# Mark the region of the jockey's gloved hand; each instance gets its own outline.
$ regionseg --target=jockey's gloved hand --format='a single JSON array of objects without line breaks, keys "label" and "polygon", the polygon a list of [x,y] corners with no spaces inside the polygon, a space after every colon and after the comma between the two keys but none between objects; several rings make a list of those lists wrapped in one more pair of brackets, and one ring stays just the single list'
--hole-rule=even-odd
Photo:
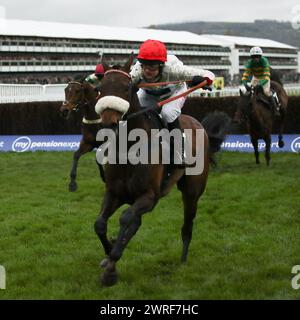
[{"label": "jockey's gloved hand", "polygon": [[207,82],[207,86],[211,86],[213,82],[213,80],[208,77],[204,77],[204,80],[208,81]]},{"label": "jockey's gloved hand", "polygon": [[199,76],[194,76],[192,79],[192,85],[195,86],[206,80],[207,82],[207,84],[208,86],[212,84],[213,80],[209,79],[211,78]]},{"label": "jockey's gloved hand", "polygon": [[192,79],[192,86],[195,86],[199,84],[205,80],[202,76],[194,76]]},{"label": "jockey's gloved hand", "polygon": [[248,92],[249,90],[250,92],[251,88],[248,84],[247,80],[242,80],[241,83],[241,85],[245,87]]}]

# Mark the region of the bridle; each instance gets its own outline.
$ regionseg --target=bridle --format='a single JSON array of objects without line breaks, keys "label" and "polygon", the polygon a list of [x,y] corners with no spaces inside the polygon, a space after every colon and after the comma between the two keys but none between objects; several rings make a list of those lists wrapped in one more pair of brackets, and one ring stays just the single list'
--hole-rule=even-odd
[{"label": "bridle", "polygon": [[[128,100],[129,104],[131,104],[132,98],[133,85],[132,84],[132,79],[129,73],[126,72],[122,70],[118,69],[109,69],[111,70],[107,70],[104,74],[104,77],[108,75],[106,74],[117,73],[118,73],[125,76],[125,77],[129,79],[129,91]],[[121,119],[124,120],[128,111],[123,114]]]},{"label": "bridle", "polygon": [[[88,102],[85,98],[82,100],[81,100],[75,105],[69,101],[67,100],[64,101],[62,105],[64,106],[66,105],[70,105],[72,106],[72,110],[70,111],[74,111],[77,112],[79,110],[80,106],[84,106],[88,104]],[[70,85],[75,84],[79,85],[83,91],[84,89],[83,84],[79,82],[75,81],[69,81],[67,88]],[[84,91],[83,93],[82,91],[82,96],[84,97]]]},{"label": "bridle", "polygon": [[104,76],[110,73],[118,73],[122,74],[131,80],[131,76],[129,75],[130,74],[122,70],[118,69],[109,69],[111,70],[107,70],[104,74]]}]

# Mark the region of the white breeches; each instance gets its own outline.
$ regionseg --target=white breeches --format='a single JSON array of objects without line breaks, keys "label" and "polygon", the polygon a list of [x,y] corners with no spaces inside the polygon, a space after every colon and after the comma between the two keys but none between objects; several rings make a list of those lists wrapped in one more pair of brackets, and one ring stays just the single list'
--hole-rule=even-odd
[{"label": "white breeches", "polygon": [[[267,96],[271,96],[272,94],[270,88],[270,79],[263,87],[262,85],[264,93]],[[254,88],[257,85],[259,85],[259,81],[261,81],[259,79],[253,76],[251,82],[251,84]]]},{"label": "white breeches", "polygon": [[[178,99],[177,99],[162,106],[161,115],[164,120],[168,123],[170,123],[177,119],[176,118],[180,116],[181,112],[181,108],[182,108],[186,99],[186,97],[182,97]],[[139,99],[139,101],[142,107],[148,107],[152,106],[154,107],[159,101],[164,100],[159,97],[151,95],[152,94],[147,93],[144,89],[140,89],[137,94]],[[187,87],[185,83],[183,84],[182,84],[180,88],[175,90],[170,97],[172,97],[182,93],[186,91]]]}]

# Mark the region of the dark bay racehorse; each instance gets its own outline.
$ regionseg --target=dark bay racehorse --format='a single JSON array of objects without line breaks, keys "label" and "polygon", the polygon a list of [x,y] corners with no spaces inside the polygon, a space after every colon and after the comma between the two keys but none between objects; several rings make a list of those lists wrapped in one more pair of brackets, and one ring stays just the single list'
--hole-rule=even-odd
[{"label": "dark bay racehorse", "polygon": [[[185,262],[187,258],[189,245],[192,237],[193,221],[197,211],[197,202],[205,190],[209,168],[209,139],[204,130],[204,137],[200,143],[203,150],[203,171],[195,175],[187,175],[185,169],[175,167],[170,177],[166,176],[167,165],[162,164],[160,160],[159,164],[115,164],[107,163],[104,168],[106,185],[105,193],[100,214],[95,223],[95,230],[101,242],[107,256],[100,265],[105,268],[101,279],[103,285],[108,286],[114,285],[117,281],[116,264],[121,257],[125,248],[142,224],[142,215],[153,210],[160,199],[167,194],[176,183],[181,192],[184,206],[184,220],[181,231],[183,247],[180,261]],[[157,123],[151,113],[138,114],[134,117],[129,117],[141,110],[137,95],[128,73],[133,60],[133,56],[120,70],[107,69],[101,84],[101,96],[97,105],[104,105],[106,101],[112,101],[101,111],[102,127],[115,129],[116,133],[121,119],[127,120],[128,134],[135,128],[143,129],[149,142],[151,129],[157,128]],[[117,239],[113,242],[108,239],[107,232],[107,226],[108,220],[117,209],[124,204],[129,204],[128,208],[123,211],[120,218],[120,227]],[[194,152],[196,148],[195,130],[203,129],[202,125],[195,119],[187,115],[181,115],[179,119],[183,129],[192,129],[193,136],[192,147]],[[122,118],[119,102],[123,105],[128,104],[129,109]]]},{"label": "dark bay racehorse", "polygon": [[[70,175],[69,191],[76,191],[77,187],[76,177],[77,175],[77,169],[79,158],[86,153],[91,151],[95,148],[99,147],[100,144],[96,141],[96,137],[97,133],[101,127],[101,121],[98,114],[95,111],[95,105],[97,101],[98,93],[89,83],[84,81],[70,81],[65,89],[65,100],[59,110],[68,118],[72,111],[82,110],[83,115],[82,126],[81,124],[82,137],[79,148],[74,154],[72,167]],[[104,176],[102,166],[98,164],[101,177],[104,180]]]},{"label": "dark bay racehorse", "polygon": [[240,89],[240,99],[238,107],[234,117],[234,121],[238,122],[245,121],[246,123],[248,133],[249,132],[254,151],[257,165],[259,163],[258,140],[263,139],[266,145],[265,150],[265,159],[268,166],[270,162],[271,134],[275,124],[279,126],[278,145],[281,149],[284,145],[283,136],[284,120],[288,102],[288,97],[282,86],[278,82],[271,81],[271,89],[276,92],[281,105],[280,110],[280,116],[278,119],[274,117],[273,112],[270,108],[267,97],[265,97],[261,86],[257,86],[254,88],[247,88],[247,92],[243,93]]}]

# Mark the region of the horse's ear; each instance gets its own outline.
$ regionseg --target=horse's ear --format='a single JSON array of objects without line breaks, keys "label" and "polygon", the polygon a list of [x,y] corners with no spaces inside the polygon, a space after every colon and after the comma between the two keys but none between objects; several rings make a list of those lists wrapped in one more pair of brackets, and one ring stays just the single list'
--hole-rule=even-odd
[{"label": "horse's ear", "polygon": [[239,91],[240,96],[244,96],[244,94],[240,88]]},{"label": "horse's ear", "polygon": [[132,51],[128,61],[126,63],[123,68],[124,71],[128,73],[130,72],[131,65],[133,64],[134,58],[134,54]]},{"label": "horse's ear", "polygon": [[105,72],[110,69],[110,67],[108,63],[104,62],[102,62],[103,68],[104,68],[104,72]]},{"label": "horse's ear", "polygon": [[104,71],[106,71],[110,69],[110,67],[108,63],[106,61],[104,54],[102,56],[101,63],[104,69]]},{"label": "horse's ear", "polygon": [[82,83],[85,81],[85,77],[84,77],[81,75],[78,74],[74,76],[73,81],[79,82]]}]

